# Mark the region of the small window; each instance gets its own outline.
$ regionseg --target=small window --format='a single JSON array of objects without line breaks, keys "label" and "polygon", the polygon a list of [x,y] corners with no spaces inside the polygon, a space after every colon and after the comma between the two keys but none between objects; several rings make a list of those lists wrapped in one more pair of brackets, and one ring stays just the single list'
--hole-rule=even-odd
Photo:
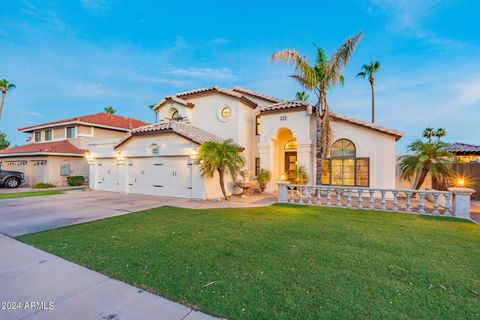
[{"label": "small window", "polygon": [[155,144],[151,145],[151,152],[152,156],[158,156],[159,154],[159,146]]},{"label": "small window", "polygon": [[41,137],[41,132],[35,132],[34,135],[34,141],[36,142],[40,142],[42,140]]},{"label": "small window", "polygon": [[175,110],[172,115],[171,118],[173,120],[180,120],[181,118],[179,114],[178,110]]},{"label": "small window", "polygon": [[260,169],[260,158],[255,158],[255,176],[257,176]]},{"label": "small window", "polygon": [[256,118],[256,135],[260,135],[260,115],[257,115]]},{"label": "small window", "polygon": [[221,110],[221,114],[223,118],[229,118],[231,114],[231,112],[230,108],[226,107],[225,107]]},{"label": "small window", "polygon": [[45,136],[45,141],[49,141],[52,140],[52,130],[46,130],[44,134]]},{"label": "small window", "polygon": [[284,148],[286,150],[293,150],[297,149],[297,141],[295,140],[289,140],[289,141],[285,143]]},{"label": "small window", "polygon": [[66,138],[68,139],[72,139],[76,138],[76,128],[74,127],[67,127],[66,130]]}]

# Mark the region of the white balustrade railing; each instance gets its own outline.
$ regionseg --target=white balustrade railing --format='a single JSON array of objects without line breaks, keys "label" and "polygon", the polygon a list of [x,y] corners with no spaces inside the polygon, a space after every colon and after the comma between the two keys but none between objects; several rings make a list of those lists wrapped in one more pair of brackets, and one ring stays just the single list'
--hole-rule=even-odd
[{"label": "white balustrade railing", "polygon": [[317,205],[348,208],[389,211],[435,215],[451,216],[470,219],[470,197],[473,190],[462,188],[451,188],[450,191],[399,189],[363,188],[355,187],[332,186],[318,185],[302,185],[290,184],[283,182],[278,182],[279,192],[279,202],[297,204]]}]

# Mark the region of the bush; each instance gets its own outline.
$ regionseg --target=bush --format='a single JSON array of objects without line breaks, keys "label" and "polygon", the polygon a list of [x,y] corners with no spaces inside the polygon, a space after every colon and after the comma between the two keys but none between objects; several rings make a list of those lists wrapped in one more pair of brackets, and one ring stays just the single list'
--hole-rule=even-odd
[{"label": "bush", "polygon": [[266,182],[270,181],[271,177],[271,172],[269,170],[262,168],[260,169],[259,169],[256,177],[257,179],[257,181],[261,181]]},{"label": "bush", "polygon": [[82,176],[68,176],[67,179],[68,185],[71,186],[80,186],[84,184],[84,177]]},{"label": "bush", "polygon": [[38,189],[55,188],[56,186],[55,184],[43,182],[39,182],[41,183],[37,183],[36,185],[32,186],[32,188]]}]

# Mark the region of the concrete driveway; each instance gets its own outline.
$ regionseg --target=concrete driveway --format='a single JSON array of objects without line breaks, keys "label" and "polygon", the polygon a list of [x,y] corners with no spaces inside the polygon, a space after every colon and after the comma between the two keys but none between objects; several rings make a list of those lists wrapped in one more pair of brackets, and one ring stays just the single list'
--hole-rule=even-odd
[{"label": "concrete driveway", "polygon": [[189,200],[142,195],[131,195],[117,193],[93,191],[68,191],[64,194],[23,198],[17,198],[0,201],[0,232],[13,237],[25,234],[36,232],[103,218],[120,215],[132,212],[165,205],[185,202],[189,202]]},{"label": "concrete driveway", "polygon": [[0,233],[13,237],[25,234],[52,229],[60,227],[129,213],[166,205],[187,208],[224,208],[261,206],[270,205],[276,201],[276,197],[263,195],[252,197],[246,200],[242,200],[237,197],[228,202],[222,201],[201,201],[168,197],[96,191],[83,191],[75,190],[57,195],[19,198],[0,200]]}]

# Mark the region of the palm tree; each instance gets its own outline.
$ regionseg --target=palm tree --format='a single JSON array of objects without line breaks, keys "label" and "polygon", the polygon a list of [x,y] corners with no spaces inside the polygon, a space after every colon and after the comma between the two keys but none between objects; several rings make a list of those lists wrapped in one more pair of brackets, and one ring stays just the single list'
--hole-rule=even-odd
[{"label": "palm tree", "polygon": [[111,106],[107,106],[109,107],[105,107],[104,110],[107,114],[115,114],[116,112],[116,110]]},{"label": "palm tree", "polygon": [[12,83],[5,79],[1,80],[0,81],[0,87],[2,96],[0,106],[0,119],[2,114],[4,104],[5,96],[7,93],[16,88],[16,85]]},{"label": "palm tree", "polygon": [[375,117],[375,95],[374,84],[375,80],[374,75],[380,68],[380,62],[378,61],[373,61],[367,65],[365,64],[361,66],[362,71],[357,74],[357,78],[358,77],[365,79],[367,76],[371,86],[372,102],[372,116],[371,120],[373,124],[374,123]]},{"label": "palm tree", "polygon": [[[152,110],[152,112],[155,106],[156,106],[156,102],[155,104],[152,104],[147,107]],[[155,123],[158,123],[158,112],[155,112]]]},{"label": "palm tree", "polygon": [[322,161],[328,154],[332,136],[332,131],[330,123],[330,108],[327,101],[327,90],[334,87],[339,81],[342,85],[344,81],[342,72],[355,48],[362,36],[360,32],[344,41],[328,61],[323,49],[317,48],[315,64],[310,66],[305,56],[301,56],[297,49],[287,49],[274,53],[271,58],[276,61],[283,61],[289,63],[295,67],[294,72],[291,76],[294,79],[306,90],[314,92],[318,99],[315,108],[315,112],[317,131],[316,141],[317,163],[317,184],[321,183]]},{"label": "palm tree", "polygon": [[296,101],[303,102],[307,102],[309,98],[309,95],[304,91],[298,91],[296,94]]},{"label": "palm tree", "polygon": [[433,137],[435,136],[436,132],[433,128],[429,127],[423,130],[422,136],[428,140],[428,142],[431,142]]},{"label": "palm tree", "polygon": [[456,160],[456,156],[452,153],[444,150],[449,145],[438,138],[436,141],[432,141],[428,136],[427,141],[417,140],[412,143],[408,146],[408,150],[413,154],[406,155],[401,157],[400,167],[401,171],[401,177],[404,179],[410,180],[415,176],[415,181],[414,189],[420,189],[429,173],[433,181],[446,181],[451,175],[451,166]]},{"label": "palm tree", "polygon": [[435,138],[436,136],[439,141],[442,137],[443,137],[447,135],[447,134],[446,130],[442,128],[438,128],[435,133]]},{"label": "palm tree", "polygon": [[236,177],[240,169],[245,165],[246,161],[242,154],[238,145],[234,143],[232,139],[228,139],[221,143],[212,141],[207,141],[201,145],[198,154],[196,158],[195,163],[199,165],[200,172],[202,176],[213,177],[216,171],[219,175],[219,181],[222,192],[226,200],[228,200],[227,194],[225,188],[224,178],[226,174],[230,174],[233,180]]}]

